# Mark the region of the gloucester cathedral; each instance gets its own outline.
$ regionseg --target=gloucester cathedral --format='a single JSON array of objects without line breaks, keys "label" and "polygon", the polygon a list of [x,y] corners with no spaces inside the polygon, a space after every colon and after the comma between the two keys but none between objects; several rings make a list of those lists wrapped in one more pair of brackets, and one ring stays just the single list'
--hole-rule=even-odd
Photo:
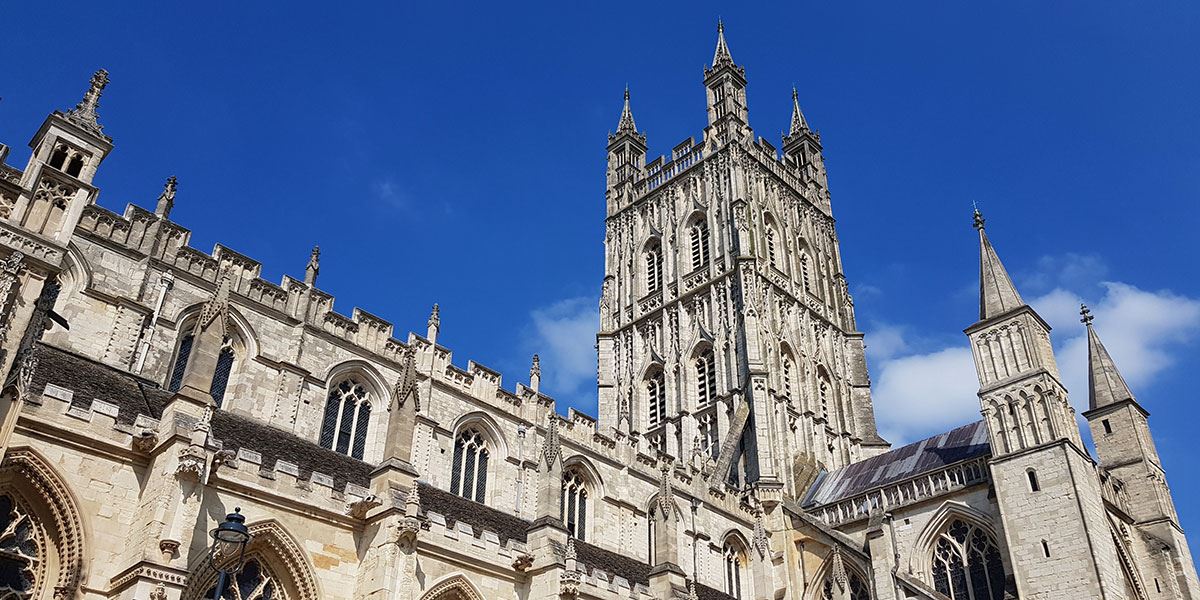
[{"label": "gloucester cathedral", "polygon": [[[988,235],[1015,243],[1018,232],[988,231],[978,212],[979,316],[962,314],[979,382],[980,420],[902,447],[893,447],[877,433],[864,349],[842,265],[820,138],[794,99],[790,127],[777,148],[749,126],[746,70],[735,62],[720,27],[714,57],[703,73],[708,124],[665,156],[648,160],[646,139],[635,122],[628,92],[614,133],[608,135],[604,272],[599,303],[597,417],[566,409],[541,392],[537,356],[525,380],[507,385],[493,368],[454,356],[437,338],[454,320],[433,307],[424,332],[401,334],[389,321],[361,309],[335,310],[333,293],[319,287],[320,251],[277,284],[261,278],[261,263],[222,244],[208,252],[189,246],[190,230],[171,219],[177,181],[169,177],[159,197],[115,213],[98,205],[93,180],[115,142],[102,127],[100,102],[109,74],[99,70],[75,108],[52,112],[33,134],[27,164],[0,167],[0,599],[196,600],[215,596],[219,569],[241,568],[220,582],[225,600],[599,600],[1200,599],[1200,585],[1143,407],[1101,342],[1104,316],[1082,312],[1089,343],[1089,410],[1077,417],[1066,398],[1046,322],[1021,298]],[[237,508],[250,535],[241,555],[211,554],[209,532]],[[1096,444],[1093,456],[1080,439],[1084,420]]]}]

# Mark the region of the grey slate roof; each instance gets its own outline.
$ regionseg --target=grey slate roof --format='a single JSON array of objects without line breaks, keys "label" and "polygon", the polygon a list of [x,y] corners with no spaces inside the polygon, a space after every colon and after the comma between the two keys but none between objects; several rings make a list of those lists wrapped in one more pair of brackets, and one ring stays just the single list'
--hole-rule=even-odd
[{"label": "grey slate roof", "polygon": [[71,406],[88,410],[95,399],[116,405],[118,409],[117,422],[128,425],[134,422],[139,413],[159,419],[163,407],[171,394],[160,389],[157,383],[112,368],[103,364],[56,347],[39,343],[34,346],[34,353],[38,361],[30,387],[32,391],[41,392],[48,383],[72,391]]},{"label": "grey slate roof", "polygon": [[947,465],[990,454],[990,447],[986,425],[983,421],[978,421],[920,441],[821,475],[811,487],[802,504],[806,507],[832,503],[867,491],[871,489],[935,470]]}]

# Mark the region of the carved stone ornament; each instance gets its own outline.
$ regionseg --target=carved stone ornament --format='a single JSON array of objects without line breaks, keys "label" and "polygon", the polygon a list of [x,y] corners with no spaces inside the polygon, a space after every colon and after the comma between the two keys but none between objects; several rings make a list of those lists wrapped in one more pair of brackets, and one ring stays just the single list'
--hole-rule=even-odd
[{"label": "carved stone ornament", "polygon": [[166,591],[165,586],[162,582],[159,582],[155,588],[151,593],[148,600],[167,600],[168,596]]},{"label": "carved stone ornament", "polygon": [[525,572],[533,565],[533,557],[531,554],[523,553],[517,555],[513,560],[512,565],[513,569],[519,572]]},{"label": "carved stone ornament", "polygon": [[576,597],[579,592],[579,588],[582,582],[582,574],[577,567],[577,556],[573,538],[569,538],[567,543],[564,555],[564,559],[566,563],[560,577],[560,593],[566,597]]},{"label": "carved stone ornament", "polygon": [[199,327],[208,328],[216,319],[221,318],[220,328],[223,332],[227,332],[229,307],[229,298],[232,282],[230,272],[226,268],[218,276],[217,289],[213,296],[204,306],[198,320]]},{"label": "carved stone ornament", "polygon": [[547,469],[552,468],[556,461],[560,460],[561,448],[561,443],[559,438],[558,425],[558,418],[556,414],[551,414],[548,421],[546,438],[543,447],[543,456]]},{"label": "carved stone ornament", "polygon": [[31,394],[32,380],[38,364],[38,360],[30,348],[24,354],[20,362],[16,384],[18,397],[22,400],[28,400]]},{"label": "carved stone ornament", "polygon": [[762,558],[766,558],[770,551],[770,547],[763,518],[763,512],[761,506],[756,510],[752,544]]},{"label": "carved stone ornament", "polygon": [[415,413],[420,411],[419,390],[417,382],[416,348],[411,346],[406,350],[400,374],[393,389],[393,394],[398,408],[403,408],[411,396],[413,400]]},{"label": "carved stone ornament", "polygon": [[181,450],[179,460],[175,470],[175,476],[180,479],[186,479],[198,482],[202,480],[205,469],[205,455],[203,449],[195,446],[190,446]]},{"label": "carved stone ornament", "polygon": [[382,503],[376,495],[371,494],[363,498],[357,498],[346,504],[346,514],[355,519],[361,519],[365,518],[368,512],[372,509],[382,505]]},{"label": "carved stone ornament", "polygon": [[660,487],[657,499],[658,509],[661,518],[665,520],[671,519],[674,515],[673,487],[670,480],[671,472],[671,466],[664,460],[660,468],[661,474]]},{"label": "carved stone ornament", "polygon": [[840,591],[845,591],[847,585],[848,579],[840,547],[835,545],[832,560],[831,574]]},{"label": "carved stone ornament", "polygon": [[156,447],[159,439],[156,430],[149,428],[142,428],[132,436],[131,444],[133,449],[141,453],[148,453]]},{"label": "carved stone ornament", "polygon": [[102,136],[102,127],[99,123],[97,111],[101,94],[109,82],[108,72],[103,68],[94,73],[91,79],[89,88],[78,105],[65,115],[68,120],[90,132]]}]

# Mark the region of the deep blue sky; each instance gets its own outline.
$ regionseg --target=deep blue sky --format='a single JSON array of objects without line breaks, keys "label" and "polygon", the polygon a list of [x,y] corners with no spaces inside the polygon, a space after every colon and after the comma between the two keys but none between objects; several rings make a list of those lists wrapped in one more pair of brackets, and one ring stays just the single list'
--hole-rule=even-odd
[{"label": "deep blue sky", "polygon": [[394,321],[398,332],[423,331],[430,304],[442,303],[443,341],[463,364],[469,358],[503,370],[510,386],[525,377],[530,352],[543,352],[549,392],[594,414],[590,348],[601,265],[605,135],[617,122],[622,88],[629,83],[638,125],[648,132],[653,157],[701,130],[705,119],[701,67],[711,58],[717,15],[724,16],[733,57],[747,68],[751,124],[776,145],[789,116],[790,87],[796,85],[809,122],[822,132],[844,260],[871,349],[881,427],[896,441],[910,441],[978,416],[962,328],[975,321],[976,244],[968,213],[975,200],[988,216],[989,232],[1026,297],[1048,315],[1075,403],[1087,402],[1074,312],[1080,299],[1096,306],[1097,325],[1147,409],[1187,528],[1200,532],[1200,473],[1188,456],[1196,418],[1193,374],[1200,369],[1200,282],[1194,239],[1200,183],[1200,7],[1186,2],[1140,3],[791,3],[779,12],[706,3],[637,3],[483,7],[407,3],[400,8],[322,3],[187,8],[173,4],[25,3],[8,8],[0,53],[0,141],[15,148],[8,162],[24,166],[27,141],[48,111],[72,107],[98,66],[112,73],[100,114],[117,147],[100,170],[101,204],[119,212],[128,201],[151,207],[167,174],[180,179],[174,219],[194,230],[193,245],[208,251],[217,240],[264,263],[264,277],[300,276],[312,243],[323,246],[321,287],[335,294],[345,315],[356,305]]}]

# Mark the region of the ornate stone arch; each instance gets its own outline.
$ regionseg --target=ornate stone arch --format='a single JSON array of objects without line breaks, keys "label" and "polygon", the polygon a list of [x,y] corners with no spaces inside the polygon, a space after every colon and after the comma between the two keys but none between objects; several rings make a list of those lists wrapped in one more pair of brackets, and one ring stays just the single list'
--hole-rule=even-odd
[{"label": "ornate stone arch", "polygon": [[979,510],[959,501],[947,501],[938,507],[911,547],[912,553],[909,557],[909,572],[914,573],[927,582],[931,572],[930,553],[937,537],[950,521],[957,518],[968,522],[982,529],[999,542],[1002,537],[991,524],[992,518]]},{"label": "ornate stone arch", "polygon": [[509,446],[501,428],[494,418],[490,415],[481,411],[473,411],[458,418],[452,428],[453,435],[455,436],[466,427],[474,425],[480,429],[493,445],[497,457],[509,457]]},{"label": "ornate stone arch", "polygon": [[834,547],[819,567],[812,581],[806,600],[825,600],[826,597],[841,598],[841,590],[837,590],[832,594],[826,594],[826,585],[846,587],[845,597],[851,600],[856,600],[863,597],[872,598],[872,582],[870,565],[864,565],[858,559]]},{"label": "ornate stone arch", "polygon": [[[246,552],[247,560],[257,560],[271,573],[279,577],[278,585],[283,588],[283,597],[287,600],[319,600],[324,597],[320,590],[317,578],[300,545],[280,523],[272,519],[253,523],[249,527],[252,537]],[[190,572],[204,574],[203,578],[193,575],[186,590],[182,596],[183,600],[202,600],[203,595],[215,584],[216,572],[204,565],[208,554],[201,554],[190,567]]]},{"label": "ornate stone arch", "polygon": [[39,454],[29,447],[16,447],[8,450],[0,469],[0,490],[10,490],[15,494],[31,501],[29,507],[47,532],[52,549],[57,556],[53,572],[46,572],[47,579],[42,585],[49,585],[52,578],[55,597],[74,598],[81,583],[85,558],[85,530],[78,507],[78,502],[64,481],[53,467]]},{"label": "ornate stone arch", "polygon": [[421,596],[421,600],[484,600],[483,596],[469,580],[463,574],[457,574],[446,577],[432,586]]}]

